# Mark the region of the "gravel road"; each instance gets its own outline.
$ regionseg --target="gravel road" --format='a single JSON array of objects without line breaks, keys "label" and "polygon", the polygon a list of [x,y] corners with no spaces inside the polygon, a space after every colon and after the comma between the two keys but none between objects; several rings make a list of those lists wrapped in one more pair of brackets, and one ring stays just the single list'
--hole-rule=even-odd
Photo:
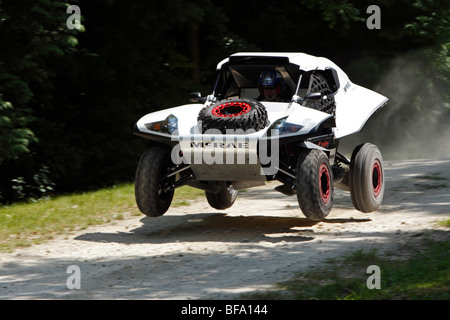
[{"label": "gravel road", "polygon": [[[209,207],[205,199],[200,199],[187,206],[172,208],[163,217],[153,218],[131,216],[112,225],[94,227],[55,239],[47,243],[0,254],[0,299],[234,299],[240,294],[271,288],[275,283],[289,278],[299,271],[316,268],[327,259],[360,249],[377,248],[379,253],[392,252],[399,245],[426,237],[434,230],[447,230],[435,233],[448,240],[448,230],[436,224],[437,220],[450,219],[450,161],[415,160],[404,162],[386,162],[386,190],[384,204],[378,212],[366,214],[354,210],[348,192],[336,190],[334,207],[326,220],[319,222],[308,221],[300,212],[295,196],[288,197],[273,190],[275,183],[241,192],[234,206],[224,211],[218,211]],[[69,290],[66,281],[72,274],[66,272],[71,265],[79,266],[81,288]]]}]

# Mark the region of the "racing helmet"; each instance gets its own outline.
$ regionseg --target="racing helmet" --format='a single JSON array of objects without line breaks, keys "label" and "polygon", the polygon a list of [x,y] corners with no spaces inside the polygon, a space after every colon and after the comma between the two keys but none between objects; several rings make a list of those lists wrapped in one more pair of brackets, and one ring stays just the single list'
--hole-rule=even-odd
[{"label": "racing helmet", "polygon": [[[279,71],[272,69],[270,70],[266,70],[261,73],[258,82],[258,86],[261,96],[264,96],[269,100],[272,100],[282,95],[284,91],[285,87],[285,81],[283,77]],[[276,89],[276,95],[269,97],[265,96],[264,92],[265,88]]]}]

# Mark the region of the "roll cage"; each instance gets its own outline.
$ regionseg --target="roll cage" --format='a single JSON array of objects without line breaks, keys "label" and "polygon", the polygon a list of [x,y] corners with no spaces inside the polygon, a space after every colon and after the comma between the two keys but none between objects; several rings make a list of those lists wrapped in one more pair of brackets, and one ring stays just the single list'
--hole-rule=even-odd
[{"label": "roll cage", "polygon": [[217,100],[232,98],[248,98],[253,99],[257,98],[259,94],[258,83],[259,75],[265,70],[270,69],[274,69],[280,72],[286,82],[285,95],[289,97],[288,102],[292,102],[292,97],[296,95],[301,97],[305,96],[311,92],[311,75],[316,74],[322,75],[326,80],[333,94],[339,89],[340,85],[336,70],[332,68],[309,70],[303,70],[296,64],[290,63],[288,59],[279,57],[231,57],[229,62],[222,65],[215,83],[212,94]]}]

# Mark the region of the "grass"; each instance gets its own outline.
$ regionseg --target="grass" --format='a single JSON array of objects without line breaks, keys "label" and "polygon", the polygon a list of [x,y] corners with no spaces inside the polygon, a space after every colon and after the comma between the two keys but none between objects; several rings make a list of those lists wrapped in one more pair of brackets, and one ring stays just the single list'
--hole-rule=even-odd
[{"label": "grass", "polygon": [[[242,296],[242,299],[355,299],[359,300],[372,299],[450,299],[450,243],[446,241],[429,241],[420,246],[414,246],[415,250],[407,260],[390,259],[380,255],[374,250],[367,251],[359,250],[337,259],[329,260],[327,265],[310,272],[300,273],[292,279],[279,285],[279,291],[259,292],[255,294]],[[93,225],[108,223],[135,215],[142,216],[135,204],[133,184],[124,184],[92,192],[57,197],[32,203],[22,203],[0,208],[0,251],[9,252],[17,248],[41,243],[52,238],[56,235],[86,228]],[[203,196],[203,191],[185,186],[176,190],[172,206],[187,205],[193,200]],[[369,265],[378,265],[381,271],[381,289],[367,289],[366,282],[369,276],[366,272]],[[450,220],[438,221],[441,226],[450,227]]]},{"label": "grass", "polygon": [[[330,260],[326,266],[310,272],[300,273],[292,279],[279,285],[279,291],[258,292],[254,295],[244,295],[242,299],[291,299],[306,300],[310,299],[329,300],[448,300],[450,296],[450,241],[427,241],[415,252],[411,252],[412,256],[405,260],[393,259],[379,256],[375,250],[369,251],[359,250],[338,259]],[[381,271],[380,277],[381,289],[368,289],[366,282],[372,274],[366,272],[369,265],[378,265]]]},{"label": "grass", "polygon": [[188,186],[184,186],[175,190],[175,194],[171,206],[176,207],[187,205],[189,205],[192,200],[198,199],[205,196],[205,192],[202,190],[194,188]]},{"label": "grass", "polygon": [[450,219],[445,219],[447,220],[441,220],[436,223],[440,226],[446,227],[450,227]]},{"label": "grass", "polygon": [[[52,239],[55,235],[64,234],[68,232],[85,229],[90,226],[103,224],[123,219],[127,216],[142,215],[136,207],[134,195],[134,186],[132,182],[93,192],[61,196],[32,203],[19,203],[4,207],[0,207],[0,251],[11,251],[16,248],[28,246]],[[177,206],[188,205],[190,201],[204,194],[203,191],[185,186],[176,190],[172,205]]]}]

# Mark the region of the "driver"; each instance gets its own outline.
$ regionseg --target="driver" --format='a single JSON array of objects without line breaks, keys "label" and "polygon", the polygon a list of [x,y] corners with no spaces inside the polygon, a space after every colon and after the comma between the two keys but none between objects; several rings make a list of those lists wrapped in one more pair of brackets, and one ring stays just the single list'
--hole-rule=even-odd
[{"label": "driver", "polygon": [[286,84],[284,79],[282,75],[279,71],[272,69],[266,70],[261,73],[258,81],[258,85],[260,96],[256,99],[258,100],[275,102],[286,101],[286,97],[284,97]]}]

